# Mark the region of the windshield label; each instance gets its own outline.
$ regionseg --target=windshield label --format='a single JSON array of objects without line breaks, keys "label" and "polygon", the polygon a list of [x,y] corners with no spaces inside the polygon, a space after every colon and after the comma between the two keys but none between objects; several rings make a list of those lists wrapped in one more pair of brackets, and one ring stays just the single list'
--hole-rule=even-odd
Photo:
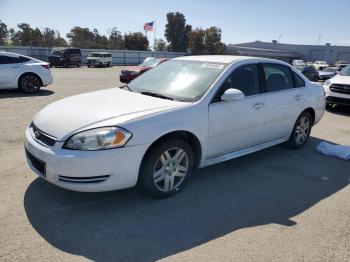
[{"label": "windshield label", "polygon": [[218,69],[220,70],[224,68],[224,65],[222,64],[206,63],[205,63],[200,66],[203,68]]}]

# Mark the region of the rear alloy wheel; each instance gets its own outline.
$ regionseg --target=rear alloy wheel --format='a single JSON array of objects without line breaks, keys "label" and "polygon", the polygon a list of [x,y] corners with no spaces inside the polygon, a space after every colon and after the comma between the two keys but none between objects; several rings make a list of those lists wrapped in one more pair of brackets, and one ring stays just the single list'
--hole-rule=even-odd
[{"label": "rear alloy wheel", "polygon": [[19,88],[25,92],[28,93],[35,93],[39,91],[41,86],[41,82],[39,78],[36,76],[32,74],[28,74],[23,76],[22,76],[19,82]]},{"label": "rear alloy wheel", "polygon": [[289,147],[294,148],[296,149],[301,148],[305,145],[309,136],[311,132],[312,124],[313,122],[311,114],[309,112],[305,112],[301,114],[297,120],[291,135],[287,143]]},{"label": "rear alloy wheel", "polygon": [[183,140],[174,140],[161,144],[153,149],[145,160],[140,173],[140,184],[147,193],[157,197],[167,197],[179,192],[188,180],[192,172],[193,166],[193,155],[191,147]]}]

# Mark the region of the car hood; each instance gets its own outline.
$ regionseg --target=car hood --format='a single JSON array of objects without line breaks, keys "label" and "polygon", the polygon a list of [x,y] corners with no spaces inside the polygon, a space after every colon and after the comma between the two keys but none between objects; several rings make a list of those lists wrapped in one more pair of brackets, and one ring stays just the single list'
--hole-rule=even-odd
[{"label": "car hood", "polygon": [[341,84],[345,84],[350,85],[350,76],[346,76],[340,75],[339,74],[337,75],[331,79],[332,83]]},{"label": "car hood", "polygon": [[33,122],[39,129],[48,134],[55,137],[59,140],[64,140],[69,136],[79,131],[95,127],[102,126],[104,121],[113,120],[114,125],[119,125],[127,121],[147,115],[170,109],[188,104],[188,103],[163,99],[144,95],[138,93],[122,90],[118,88],[114,88],[87,93],[66,98],[53,103],[44,108],[33,117]]},{"label": "car hood", "polygon": [[331,72],[319,71],[319,73],[318,71],[319,75],[334,75],[337,73],[335,72]]}]

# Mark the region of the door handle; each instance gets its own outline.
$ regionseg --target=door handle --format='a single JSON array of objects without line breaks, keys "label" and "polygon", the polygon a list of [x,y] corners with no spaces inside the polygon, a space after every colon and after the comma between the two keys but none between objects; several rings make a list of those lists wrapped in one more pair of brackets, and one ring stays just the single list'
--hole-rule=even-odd
[{"label": "door handle", "polygon": [[264,103],[255,103],[253,106],[254,109],[258,110],[264,106]]},{"label": "door handle", "polygon": [[300,99],[301,101],[302,95],[300,94],[295,96],[295,100],[299,101]]}]

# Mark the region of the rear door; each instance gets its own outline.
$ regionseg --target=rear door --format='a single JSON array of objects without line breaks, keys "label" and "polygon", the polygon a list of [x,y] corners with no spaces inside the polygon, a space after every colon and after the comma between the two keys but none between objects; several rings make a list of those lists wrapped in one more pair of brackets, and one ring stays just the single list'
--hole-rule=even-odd
[{"label": "rear door", "polygon": [[[266,109],[264,97],[261,93],[262,92],[260,79],[259,68],[257,64],[248,64],[241,66],[234,70],[231,74],[225,81],[216,94],[209,106],[209,123],[208,158],[213,158],[221,155],[253,146],[261,143],[264,137],[264,122]],[[240,89],[245,95],[244,99],[236,101],[221,101],[222,94],[229,88]]]},{"label": "rear door", "polygon": [[279,64],[265,63],[266,64],[261,64],[264,83],[266,102],[266,118],[265,142],[289,136],[292,130],[298,116],[301,112],[301,108],[303,108],[303,96],[305,88],[305,83],[303,79],[294,72],[287,66]]},{"label": "rear door", "polygon": [[22,64],[23,62],[31,60],[29,59],[18,55],[4,54],[0,54],[0,88],[12,88],[17,87],[17,78],[21,70]]}]

